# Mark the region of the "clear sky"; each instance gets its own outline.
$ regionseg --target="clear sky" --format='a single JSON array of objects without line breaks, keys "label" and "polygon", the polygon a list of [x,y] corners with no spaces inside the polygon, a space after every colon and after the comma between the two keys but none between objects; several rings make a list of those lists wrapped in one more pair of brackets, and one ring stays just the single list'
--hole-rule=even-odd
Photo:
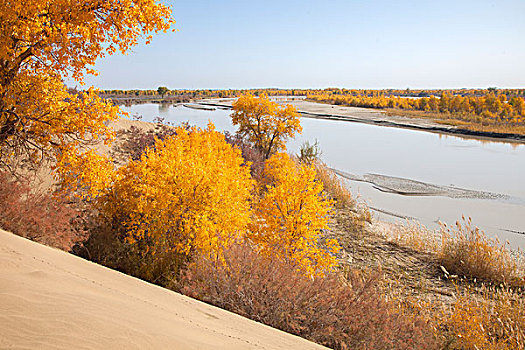
[{"label": "clear sky", "polygon": [[290,88],[314,88],[335,87],[358,88],[400,88],[525,87],[525,0],[430,1],[331,0],[320,1],[300,0],[175,0],[163,2],[172,6],[178,32],[156,35],[150,45],[139,44],[126,56],[118,54],[99,60],[95,67],[101,74],[97,77],[87,77],[86,84],[105,89],[154,89],[162,85],[174,89],[207,89],[271,87]]}]

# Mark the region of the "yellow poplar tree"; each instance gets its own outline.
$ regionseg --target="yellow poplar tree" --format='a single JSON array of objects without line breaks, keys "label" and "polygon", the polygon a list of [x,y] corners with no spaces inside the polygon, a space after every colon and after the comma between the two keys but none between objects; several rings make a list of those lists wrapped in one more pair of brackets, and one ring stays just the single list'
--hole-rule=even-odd
[{"label": "yellow poplar tree", "polygon": [[332,202],[324,197],[322,184],[315,180],[316,173],[313,166],[295,164],[286,153],[276,153],[265,162],[265,174],[270,180],[267,190],[255,207],[255,218],[250,227],[248,237],[260,247],[262,253],[269,257],[276,257],[295,265],[309,275],[319,275],[336,266],[337,262],[334,255],[340,248],[336,240],[325,240],[321,247],[322,229],[327,229],[328,216],[332,206]]},{"label": "yellow poplar tree", "polygon": [[295,133],[301,133],[302,129],[297,111],[292,105],[288,105],[281,107],[276,103],[269,100],[267,96],[263,95],[259,98],[250,94],[246,94],[239,97],[233,104],[232,123],[239,126],[237,133],[242,136],[247,138],[264,156],[267,159],[277,151],[286,149],[285,144],[287,138],[294,137]]},{"label": "yellow poplar tree", "polygon": [[210,124],[206,130],[195,128],[189,131],[180,127],[176,129],[176,135],[156,142],[154,148],[147,150],[138,161],[132,161],[115,172],[112,186],[102,193],[97,186],[97,181],[86,183],[94,185],[90,189],[96,197],[96,204],[103,215],[114,224],[123,228],[129,243],[138,245],[144,254],[162,254],[172,252],[188,256],[195,249],[216,257],[220,255],[221,249],[243,237],[251,215],[250,200],[253,181],[250,176],[249,165],[243,165],[244,161],[238,149],[234,148],[225,141],[224,135],[214,130],[214,125]]},{"label": "yellow poplar tree", "polygon": [[145,34],[167,30],[173,22],[170,9],[154,0],[87,0],[79,2],[68,0],[0,0],[0,163],[8,167],[21,157],[29,158],[33,165],[48,156],[61,156],[67,152],[79,152],[78,146],[91,139],[111,137],[111,133],[104,123],[117,117],[118,109],[99,98],[93,89],[77,93],[69,93],[61,79],[69,77],[82,84],[84,73],[97,73],[87,67],[93,65],[97,58],[120,50],[123,54]]}]

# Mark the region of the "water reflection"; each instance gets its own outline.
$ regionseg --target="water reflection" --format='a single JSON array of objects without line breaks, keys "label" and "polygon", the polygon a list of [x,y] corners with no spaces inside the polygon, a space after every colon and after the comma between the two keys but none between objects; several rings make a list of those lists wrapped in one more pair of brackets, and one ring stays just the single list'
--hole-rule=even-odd
[{"label": "water reflection", "polygon": [[170,115],[169,114],[170,104],[159,104],[158,106],[158,110],[159,116],[166,118]]},{"label": "water reflection", "polygon": [[469,137],[468,135],[456,136],[458,135],[437,134],[440,139],[454,138],[468,140],[473,140],[485,145],[492,144],[505,144],[509,145],[512,149],[517,149],[521,147],[525,147],[523,143],[508,141],[503,140],[501,141],[495,141],[495,140],[478,137]]}]

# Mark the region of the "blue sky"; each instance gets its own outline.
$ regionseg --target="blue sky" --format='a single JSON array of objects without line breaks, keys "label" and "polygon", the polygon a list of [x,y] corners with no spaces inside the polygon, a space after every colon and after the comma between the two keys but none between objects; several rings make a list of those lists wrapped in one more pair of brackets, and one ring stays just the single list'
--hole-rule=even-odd
[{"label": "blue sky", "polygon": [[295,0],[265,1],[235,0],[177,0],[163,2],[172,6],[178,32],[156,35],[150,45],[140,44],[125,56],[118,54],[98,60],[95,68],[101,73],[98,77],[87,77],[86,84],[105,89],[155,89],[161,85],[174,89],[208,89],[270,87],[293,88],[314,88],[335,87],[358,88],[400,88],[525,87],[525,1],[424,1],[327,0],[323,1]]}]

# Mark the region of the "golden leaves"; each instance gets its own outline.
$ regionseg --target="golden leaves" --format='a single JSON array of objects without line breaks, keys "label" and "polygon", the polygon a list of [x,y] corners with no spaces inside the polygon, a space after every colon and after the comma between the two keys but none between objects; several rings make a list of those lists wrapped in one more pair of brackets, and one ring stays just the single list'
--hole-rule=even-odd
[{"label": "golden leaves", "polygon": [[[24,158],[34,164],[43,158],[58,157],[58,163],[64,165],[71,160],[59,160],[69,153],[82,153],[79,147],[99,138],[110,140],[112,135],[105,122],[118,118],[118,109],[100,98],[95,90],[91,88],[83,92],[68,92],[62,81],[63,77],[70,76],[82,84],[84,73],[96,73],[91,67],[99,57],[114,53],[116,48],[125,53],[142,35],[149,35],[153,32],[166,31],[174,23],[170,8],[153,0],[89,0],[78,2],[67,0],[0,1],[0,162],[9,168],[14,159]],[[93,156],[85,155],[89,159],[93,160]]]},{"label": "golden leaves", "polygon": [[321,230],[327,228],[329,210],[332,206],[332,202],[324,197],[322,191],[324,186],[319,182],[315,181],[316,172],[313,166],[297,165],[284,153],[277,153],[267,160],[265,167],[265,175],[270,179],[267,191],[256,205],[255,210],[255,220],[250,226],[249,238],[260,247],[262,253],[295,264],[307,274],[312,275],[322,274],[329,269],[337,265],[337,261],[334,255],[340,248],[336,241],[327,240],[321,248]]},{"label": "golden leaves", "polygon": [[117,49],[124,52],[137,43],[139,36],[152,32],[167,31],[174,22],[170,8],[153,0],[90,0],[79,3],[73,3],[68,0],[28,0],[13,2],[1,2],[0,7],[0,18],[3,25],[0,28],[0,62],[7,63],[10,69],[28,69],[34,72],[47,72],[51,71],[65,75],[70,75],[80,82],[86,66],[94,64],[96,59],[105,53],[112,54]]},{"label": "golden leaves", "polygon": [[233,104],[232,123],[239,126],[238,133],[243,136],[246,136],[266,158],[277,151],[286,149],[285,144],[286,139],[294,136],[296,132],[301,133],[302,131],[298,114],[293,106],[287,105],[281,108],[277,103],[270,101],[265,94],[259,98],[248,94],[240,96]]},{"label": "golden leaves", "polygon": [[462,96],[463,92],[457,92],[453,95],[450,91],[441,92],[439,98],[434,96],[418,98],[406,98],[390,95],[385,96],[386,91],[376,91],[377,95],[369,96],[356,91],[348,95],[325,93],[308,95],[309,99],[321,102],[327,102],[332,104],[374,108],[393,108],[437,113],[443,118],[451,118],[471,123],[479,129],[483,129],[488,125],[499,127],[522,127],[525,115],[525,103],[523,98],[516,96],[509,98],[503,93],[497,95],[492,92],[471,96]]},{"label": "golden leaves", "polygon": [[182,128],[176,128],[176,136],[170,137],[163,141],[157,139],[154,149],[148,149],[139,161],[131,161],[125,166],[116,171],[113,182],[106,190],[103,195],[98,197],[96,203],[102,214],[125,228],[130,242],[142,241],[147,243],[151,250],[162,249],[174,249],[180,253],[187,254],[196,249],[209,254],[218,254],[222,248],[231,244],[244,233],[250,217],[250,208],[249,201],[253,184],[248,167],[243,165],[243,160],[238,151],[225,142],[224,135],[214,131],[214,127],[212,123],[207,129],[193,129],[189,131]]},{"label": "golden leaves", "polygon": [[72,94],[67,91],[60,78],[55,74],[43,74],[35,75],[25,71],[19,73],[0,100],[0,104],[5,107],[0,114],[1,136],[2,141],[1,148],[3,162],[11,153],[17,158],[30,156],[34,153],[42,154],[40,158],[33,158],[32,163],[37,165],[42,158],[53,157],[60,158],[65,152],[80,151],[79,147],[93,140],[100,139],[110,140],[113,136],[112,131],[106,126],[107,122],[118,118],[118,108],[103,100],[99,97],[94,89]]}]

